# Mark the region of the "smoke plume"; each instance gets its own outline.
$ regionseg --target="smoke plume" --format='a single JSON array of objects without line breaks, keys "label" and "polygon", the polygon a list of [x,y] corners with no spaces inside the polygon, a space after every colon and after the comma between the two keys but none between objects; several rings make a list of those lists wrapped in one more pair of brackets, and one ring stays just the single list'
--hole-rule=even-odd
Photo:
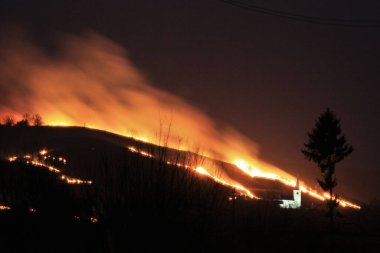
[{"label": "smoke plume", "polygon": [[292,176],[258,159],[257,145],[230,127],[216,123],[200,110],[174,95],[156,88],[141,74],[128,57],[125,49],[108,39],[98,34],[90,33],[83,36],[64,35],[60,37],[54,54],[45,51],[21,36],[12,36],[1,43],[0,56],[0,116],[7,114],[21,115],[26,112],[41,114],[46,125],[69,125],[86,126],[144,139],[157,144],[159,140],[159,131],[168,132],[170,127],[169,147],[178,147],[178,139],[183,138],[181,149],[187,149],[191,150],[200,147],[206,155],[230,162],[242,160],[250,164],[261,171],[276,174],[286,178],[294,180]]}]

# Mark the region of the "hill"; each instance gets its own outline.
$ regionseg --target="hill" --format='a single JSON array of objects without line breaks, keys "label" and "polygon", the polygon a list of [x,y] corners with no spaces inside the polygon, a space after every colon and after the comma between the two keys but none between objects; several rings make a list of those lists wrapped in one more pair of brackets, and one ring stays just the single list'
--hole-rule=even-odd
[{"label": "hill", "polygon": [[[50,155],[57,157],[63,157],[68,161],[65,167],[66,173],[83,179],[97,181],[98,172],[107,160],[107,163],[117,162],[121,159],[129,159],[137,154],[141,156],[141,160],[148,160],[153,157],[157,160],[161,160],[188,167],[206,166],[208,170],[212,170],[212,174],[231,183],[237,183],[247,188],[250,192],[255,193],[258,197],[270,200],[274,198],[292,198],[291,188],[279,182],[262,178],[258,178],[253,179],[244,173],[234,165],[226,162],[214,160],[193,152],[177,150],[159,146],[104,131],[79,127],[2,127],[0,130],[0,156],[7,157],[15,155],[35,154],[46,148]],[[319,201],[305,197],[306,203],[318,203]]]},{"label": "hill", "polygon": [[[303,199],[305,208],[298,210],[281,210],[272,199],[290,195],[292,188],[275,181],[261,178],[251,179],[234,165],[220,161],[216,161],[192,152],[170,149],[102,131],[78,127],[0,127],[0,155],[5,158],[0,163],[0,201],[12,209],[0,211],[0,221],[5,231],[1,235],[1,246],[8,251],[24,251],[32,249],[36,252],[99,252],[148,252],[159,250],[170,252],[249,252],[257,250],[277,251],[287,249],[302,251],[317,240],[322,242],[309,252],[319,252],[326,247],[327,237],[322,208],[316,207],[315,200],[307,197]],[[338,229],[344,232],[339,239],[341,249],[362,249],[362,242],[367,240],[369,247],[375,247],[379,231],[374,221],[370,227],[360,221],[367,211],[356,212],[347,208],[344,213],[348,218],[338,224]],[[260,200],[252,199],[239,190],[226,185],[203,173],[196,173],[196,167],[215,165],[224,177],[240,183],[259,196]]]}]

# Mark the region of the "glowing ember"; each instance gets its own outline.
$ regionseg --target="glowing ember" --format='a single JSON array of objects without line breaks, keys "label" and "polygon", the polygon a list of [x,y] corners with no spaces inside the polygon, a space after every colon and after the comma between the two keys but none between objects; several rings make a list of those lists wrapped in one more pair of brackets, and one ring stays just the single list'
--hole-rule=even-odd
[{"label": "glowing ember", "polygon": [[11,208],[7,206],[3,205],[0,205],[0,211],[10,210]]},{"label": "glowing ember", "polygon": [[65,159],[61,157],[59,157],[58,160],[64,164],[68,163],[67,162],[66,159]]},{"label": "glowing ember", "polygon": [[17,157],[18,156],[11,156],[13,157],[9,157],[8,160],[11,162],[16,161]]},{"label": "glowing ember", "polygon": [[131,146],[127,148],[131,151],[131,152],[138,153],[138,150],[135,148]]},{"label": "glowing ember", "polygon": [[74,178],[63,175],[62,174],[61,179],[64,181],[69,184],[90,184],[88,185],[92,184],[92,181],[87,181]]},{"label": "glowing ember", "polygon": [[40,151],[39,154],[43,156],[45,156],[48,152],[48,151],[44,149]]},{"label": "glowing ember", "polygon": [[153,158],[155,157],[151,154],[147,152],[138,150],[138,149],[132,146],[129,146],[128,148],[131,152],[136,153],[138,153],[143,156],[151,158]]},{"label": "glowing ember", "polygon": [[150,154],[146,152],[142,151],[139,153],[143,156],[153,158],[153,155]]}]

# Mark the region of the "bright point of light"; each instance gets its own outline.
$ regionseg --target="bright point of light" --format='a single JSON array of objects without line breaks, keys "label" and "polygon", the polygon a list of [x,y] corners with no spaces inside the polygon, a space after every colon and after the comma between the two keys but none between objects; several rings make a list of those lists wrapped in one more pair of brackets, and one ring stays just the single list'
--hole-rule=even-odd
[{"label": "bright point of light", "polygon": [[43,156],[45,156],[48,152],[48,151],[44,149],[40,151],[39,154]]},{"label": "bright point of light", "polygon": [[196,170],[197,172],[204,175],[209,175],[209,174],[203,167],[199,166],[196,168]]}]

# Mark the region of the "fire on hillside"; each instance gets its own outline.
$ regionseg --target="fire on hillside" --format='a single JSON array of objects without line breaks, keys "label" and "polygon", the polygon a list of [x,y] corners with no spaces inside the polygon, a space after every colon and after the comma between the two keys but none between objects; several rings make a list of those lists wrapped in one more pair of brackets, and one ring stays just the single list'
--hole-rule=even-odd
[{"label": "fire on hillside", "polygon": [[[19,112],[31,111],[40,112],[46,124],[53,126],[82,126],[105,130],[122,135],[132,137],[138,140],[181,150],[204,149],[204,156],[234,164],[253,180],[258,177],[279,181],[283,184],[295,187],[296,178],[283,170],[259,159],[257,145],[249,139],[228,126],[221,126],[211,119],[204,113],[178,97],[154,87],[143,77],[126,56],[125,50],[113,42],[96,34],[91,34],[83,38],[72,36],[62,38],[62,54],[58,57],[51,57],[42,51],[29,44],[8,44],[3,48],[4,58],[0,66],[0,82],[7,83],[11,80],[18,84],[2,87],[7,100],[0,103],[0,115],[13,114],[20,118]],[[208,176],[220,183],[227,185],[252,198],[258,198],[240,182],[232,182],[228,177],[214,173],[210,168],[197,165],[193,169],[200,174]],[[301,182],[300,187],[301,191],[319,200],[325,200],[329,195],[320,193]],[[51,166],[47,166],[27,155],[22,158],[28,162],[61,175],[61,170]],[[91,184],[91,182],[70,177],[62,174],[60,178],[70,184]],[[135,147],[129,147],[130,152],[138,152],[140,155],[153,158],[153,154],[139,150]],[[340,206],[360,209],[360,206],[344,200],[340,200]],[[47,159],[47,152],[43,151],[39,154]],[[15,161],[20,158],[13,156],[8,161]],[[189,141],[185,143],[181,141],[184,137]],[[61,162],[67,162],[62,157]]]}]

